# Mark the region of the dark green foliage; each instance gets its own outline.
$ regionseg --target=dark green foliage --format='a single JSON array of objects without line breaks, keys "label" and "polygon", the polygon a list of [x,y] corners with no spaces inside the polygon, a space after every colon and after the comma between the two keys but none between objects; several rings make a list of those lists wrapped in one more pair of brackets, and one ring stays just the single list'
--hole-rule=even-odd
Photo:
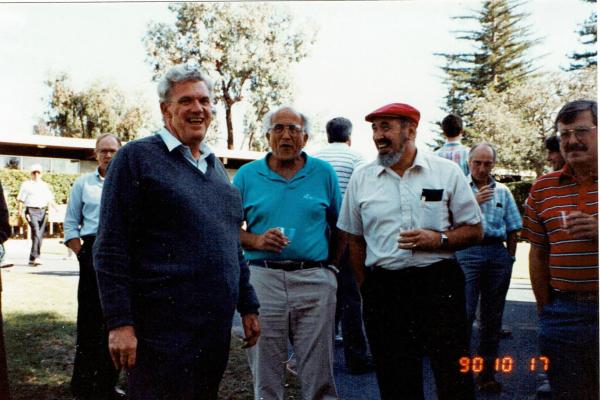
[{"label": "dark green foliage", "polygon": [[[11,225],[17,225],[17,203],[16,199],[22,182],[30,179],[30,175],[29,171],[0,168],[0,181],[3,187],[5,196],[8,206]],[[43,178],[50,186],[54,194],[56,204],[66,204],[73,182],[80,175],[56,173],[44,173]]]},{"label": "dark green foliage", "polygon": [[539,41],[529,39],[529,28],[520,24],[529,14],[517,11],[521,3],[510,0],[485,0],[481,9],[470,15],[455,17],[455,19],[468,21],[473,20],[478,22],[479,28],[472,30],[457,31],[458,39],[470,42],[473,46],[473,50],[463,53],[438,53],[445,58],[445,64],[442,68],[445,74],[445,81],[448,86],[448,93],[446,97],[446,111],[455,113],[468,118],[462,105],[471,98],[482,96],[485,89],[489,89],[499,92],[505,91],[513,85],[522,81],[535,71],[531,60],[526,57],[527,50]]},{"label": "dark green foliage", "polygon": [[512,182],[506,183],[506,185],[512,193],[519,210],[522,216],[524,212],[524,205],[527,198],[532,185],[534,181],[532,180],[523,180],[525,181]]}]

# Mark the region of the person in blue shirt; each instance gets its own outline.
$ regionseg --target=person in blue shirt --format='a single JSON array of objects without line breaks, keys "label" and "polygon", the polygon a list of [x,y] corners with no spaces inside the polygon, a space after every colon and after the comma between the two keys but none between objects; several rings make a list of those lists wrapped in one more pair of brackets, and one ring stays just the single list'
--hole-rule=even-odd
[{"label": "person in blue shirt", "polygon": [[121,141],[114,135],[107,133],[99,136],[96,141],[95,151],[98,167],[94,172],[81,176],[74,182],[69,198],[64,223],[65,243],[78,257],[80,271],[77,297],[78,301],[76,349],[71,386],[71,391],[76,398],[83,399],[97,398],[102,399],[112,399],[116,397],[115,388],[119,374],[112,362],[108,349],[108,334],[104,324],[92,256],[92,249],[98,226],[101,194],[109,164],[113,156],[121,146]]},{"label": "person in blue shirt", "polygon": [[241,241],[251,269],[250,281],[254,288],[261,306],[260,322],[262,335],[256,346],[248,351],[249,363],[253,374],[255,399],[280,399],[284,397],[284,375],[288,351],[288,337],[292,344],[297,358],[297,370],[303,399],[337,399],[333,373],[333,342],[337,285],[334,249],[329,250],[335,242],[334,235],[341,199],[337,176],[331,165],[325,161],[308,156],[303,150],[310,133],[310,126],[306,117],[290,107],[283,107],[266,115],[263,125],[271,150],[265,157],[245,165],[235,174],[233,183],[241,192],[246,228],[241,230]]},{"label": "person in blue shirt", "polygon": [[442,147],[436,150],[435,154],[439,156],[453,161],[459,165],[465,176],[469,176],[468,155],[469,149],[461,143],[461,141],[463,134],[463,127],[462,118],[455,114],[449,114],[442,120],[441,127],[446,140]]},{"label": "person in blue shirt", "polygon": [[465,275],[467,315],[470,328],[474,320],[478,303],[480,299],[480,337],[477,355],[484,357],[486,366],[478,377],[477,388],[484,391],[497,392],[501,391],[501,384],[495,380],[493,365],[497,355],[501,331],[503,312],[515,257],[518,233],[522,226],[521,217],[514,199],[509,189],[501,183],[495,181],[491,174],[496,162],[496,152],[492,144],[482,143],[472,147],[469,153],[469,165],[471,173],[467,178],[484,217],[484,237],[481,243],[456,252],[456,257]]}]

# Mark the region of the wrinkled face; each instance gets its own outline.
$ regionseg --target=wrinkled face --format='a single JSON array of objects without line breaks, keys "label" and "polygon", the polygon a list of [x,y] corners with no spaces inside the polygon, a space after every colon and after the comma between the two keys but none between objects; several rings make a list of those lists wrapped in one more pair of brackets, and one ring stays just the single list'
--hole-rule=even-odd
[{"label": "wrinkled face", "polygon": [[378,157],[381,164],[388,167],[398,162],[407,146],[413,145],[416,134],[416,124],[391,117],[378,117],[373,120],[372,124],[373,140],[378,151],[379,155]]},{"label": "wrinkled face", "polygon": [[560,152],[561,151],[548,151],[546,160],[549,164],[551,167],[553,171],[555,171],[559,170],[564,166],[565,162]]},{"label": "wrinkled face", "polygon": [[179,139],[184,144],[190,146],[199,146],[206,135],[207,130],[212,120],[212,104],[209,90],[205,83],[201,81],[185,81],[174,84],[169,93],[169,99],[165,102],[160,104],[161,110],[167,129]]},{"label": "wrinkled face", "polygon": [[469,167],[473,180],[478,183],[487,183],[492,170],[494,168],[495,164],[493,152],[489,146],[481,145],[476,148],[471,154],[469,160]]},{"label": "wrinkled face", "polygon": [[597,128],[590,110],[579,113],[573,122],[566,124],[559,122],[557,123],[558,132],[561,138],[560,143],[560,147],[561,153],[567,164],[572,165],[591,165],[596,166],[597,162]]},{"label": "wrinkled face", "polygon": [[107,136],[100,140],[97,145],[95,152],[99,167],[102,171],[106,171],[111,160],[120,147],[118,142],[115,138],[111,136]]},{"label": "wrinkled face", "polygon": [[302,150],[308,139],[308,135],[305,133],[301,116],[291,109],[282,109],[274,114],[271,119],[271,128],[267,134],[267,138],[274,158],[281,161],[287,161],[292,160],[300,156]]}]

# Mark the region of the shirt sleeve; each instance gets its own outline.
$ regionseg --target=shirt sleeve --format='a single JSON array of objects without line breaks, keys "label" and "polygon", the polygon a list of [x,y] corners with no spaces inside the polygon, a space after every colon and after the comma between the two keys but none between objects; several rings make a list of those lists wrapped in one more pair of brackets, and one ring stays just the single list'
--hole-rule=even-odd
[{"label": "shirt sleeve", "polygon": [[506,232],[508,233],[522,229],[522,219],[515,201],[512,194],[508,188],[504,188],[506,195],[504,220],[506,228]]},{"label": "shirt sleeve", "polygon": [[361,216],[359,206],[358,208],[357,193],[359,184],[358,181],[358,173],[354,173],[351,177],[343,200],[337,225],[338,228],[351,234],[359,236],[363,234],[363,229]]},{"label": "shirt sleeve", "polygon": [[539,217],[537,209],[538,200],[536,194],[537,185],[534,183],[531,188],[524,207],[523,224],[523,229],[521,233],[521,237],[533,245],[546,248],[549,246],[546,230]]},{"label": "shirt sleeve", "polygon": [[104,183],[101,200],[99,222],[97,237],[94,246],[94,266],[96,270],[102,307],[108,330],[127,325],[133,325],[133,319],[131,307],[131,293],[132,269],[130,257],[135,224],[138,218],[135,206],[139,197],[140,181],[137,173],[129,160],[130,149],[126,144],[113,158]]},{"label": "shirt sleeve", "polygon": [[21,202],[25,203],[27,199],[27,181],[26,181],[21,184],[18,195],[17,196],[17,200]]},{"label": "shirt sleeve", "polygon": [[83,177],[76,180],[71,190],[68,201],[64,221],[64,241],[65,243],[72,239],[80,237],[80,229],[83,215],[82,214],[83,204],[82,200],[83,182]]}]

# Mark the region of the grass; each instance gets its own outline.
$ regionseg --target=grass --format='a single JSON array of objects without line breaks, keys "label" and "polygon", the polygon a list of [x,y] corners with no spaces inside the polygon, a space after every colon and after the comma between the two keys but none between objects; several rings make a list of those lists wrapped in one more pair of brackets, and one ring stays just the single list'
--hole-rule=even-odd
[{"label": "grass", "polygon": [[[49,273],[41,269],[12,268],[2,270],[2,308],[10,389],[13,400],[64,400],[71,399],[69,385],[73,364],[75,341],[76,295],[77,280],[72,273]],[[224,375],[219,394],[219,399],[234,400],[253,400],[253,391],[252,380],[245,353],[240,347],[237,339],[233,338],[228,367]],[[288,379],[286,400],[299,399],[299,382],[294,376]]]}]

